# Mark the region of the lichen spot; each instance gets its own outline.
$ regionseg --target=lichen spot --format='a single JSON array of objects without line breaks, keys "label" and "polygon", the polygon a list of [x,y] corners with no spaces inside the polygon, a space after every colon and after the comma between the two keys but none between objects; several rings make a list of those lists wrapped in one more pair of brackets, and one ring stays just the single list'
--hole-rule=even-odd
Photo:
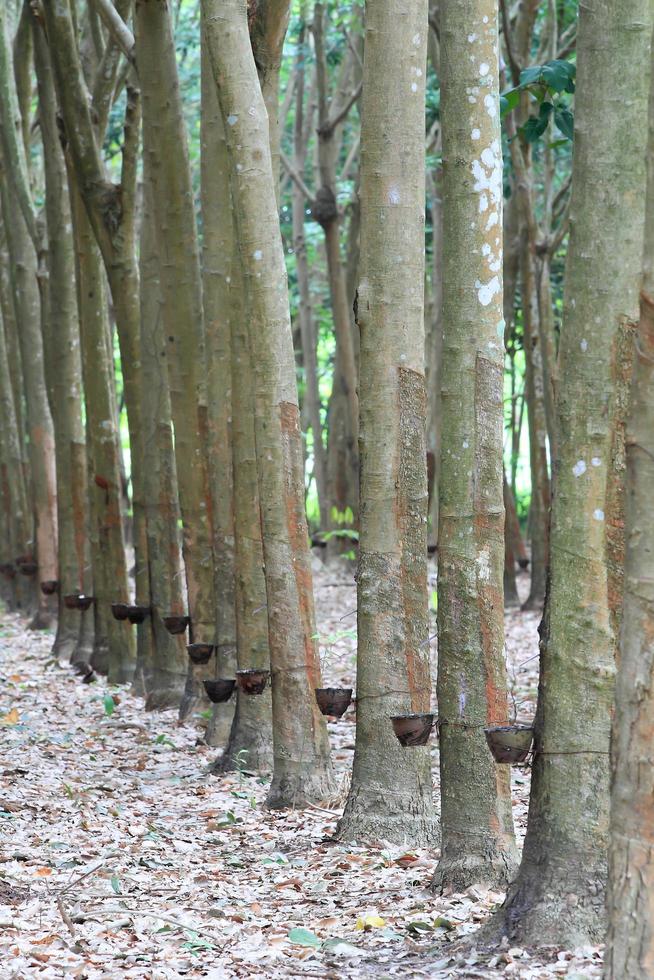
[{"label": "lichen spot", "polygon": [[258,249],[253,252],[253,257],[255,261],[261,261],[263,257],[263,252],[259,249]]},{"label": "lichen spot", "polygon": [[475,42],[478,36],[474,33],[470,33],[467,38],[469,44],[470,43],[471,44]]},{"label": "lichen spot", "polygon": [[412,84],[411,82],[411,91],[414,93],[416,93],[418,89],[418,87],[417,83],[413,82]]},{"label": "lichen spot", "polygon": [[489,282],[483,284],[480,280],[476,280],[475,285],[479,303],[484,307],[489,305],[492,301],[494,296],[501,292],[500,282],[498,276],[494,276]]},{"label": "lichen spot", "polygon": [[483,61],[479,67],[479,73],[481,77],[485,77],[489,73],[490,69],[489,65]]},{"label": "lichen spot", "polygon": [[597,467],[601,466],[601,459],[598,457],[592,457],[591,462],[592,467]]},{"label": "lichen spot", "polygon": [[230,114],[227,118],[227,121],[228,125],[233,126],[238,122],[238,115],[234,114]]},{"label": "lichen spot", "polygon": [[486,108],[488,114],[491,119],[495,118],[497,114],[497,108],[496,101],[493,95],[487,94],[484,99],[484,104]]},{"label": "lichen spot", "polygon": [[586,464],[584,460],[579,460],[573,467],[572,469],[574,476],[578,478],[586,472],[587,468]]},{"label": "lichen spot", "polygon": [[490,578],[490,556],[488,550],[484,549],[480,551],[476,561],[479,578],[483,581],[488,581]]},{"label": "lichen spot", "polygon": [[504,337],[506,326],[504,319],[500,319],[498,322],[496,330],[497,330],[497,334],[498,338],[503,339]]},{"label": "lichen spot", "polygon": [[481,134],[480,129],[476,128],[474,128],[471,133],[471,137],[473,141],[478,141],[480,138]]},{"label": "lichen spot", "polygon": [[462,448],[465,449],[469,448],[469,444],[468,440],[464,440],[462,444]]},{"label": "lichen spot", "polygon": [[421,35],[420,33],[416,33],[413,37],[412,42],[414,46],[415,47],[419,47],[421,43]]},{"label": "lichen spot", "polygon": [[598,508],[594,510],[593,515],[594,519],[600,522],[604,520],[604,515],[605,517],[603,510],[602,510]]},{"label": "lichen spot", "polygon": [[580,347],[581,351],[585,353],[587,351],[588,347],[588,343],[586,339],[582,339],[580,343]]},{"label": "lichen spot", "polygon": [[482,20],[482,21],[484,24],[488,24],[489,19],[488,16],[485,15]]},{"label": "lichen spot", "polygon": [[398,205],[400,202],[400,194],[399,189],[395,186],[391,186],[388,191],[387,197],[389,205]]}]

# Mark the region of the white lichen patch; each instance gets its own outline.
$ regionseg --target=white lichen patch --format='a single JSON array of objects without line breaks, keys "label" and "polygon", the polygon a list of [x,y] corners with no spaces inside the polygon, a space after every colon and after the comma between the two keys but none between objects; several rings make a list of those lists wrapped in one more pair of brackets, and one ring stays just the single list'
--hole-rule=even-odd
[{"label": "white lichen patch", "polygon": [[592,457],[591,462],[592,467],[597,467],[601,466],[601,459],[598,457]]},{"label": "white lichen patch", "polygon": [[603,521],[605,516],[603,510],[599,509],[595,509],[593,513],[593,517],[598,521]]},{"label": "white lichen patch", "polygon": [[401,199],[399,189],[395,186],[391,186],[388,191],[387,200],[390,205],[398,205]]},{"label": "white lichen patch", "polygon": [[255,261],[261,261],[263,257],[263,252],[259,249],[258,249],[253,252],[253,257]]},{"label": "white lichen patch", "polygon": [[490,70],[490,66],[486,62],[482,62],[479,67],[479,73],[482,78],[488,75]]},{"label": "white lichen patch", "polygon": [[588,347],[588,343],[586,339],[582,339],[580,343],[580,347],[581,351],[585,353],[587,351]]},{"label": "white lichen patch", "polygon": [[573,466],[572,471],[575,477],[579,477],[585,473],[587,469],[587,466],[584,460],[580,460]]},{"label": "white lichen patch", "polygon": [[473,43],[477,40],[477,35],[474,33],[470,33],[467,38],[468,42],[468,43],[472,44]]},{"label": "white lichen patch", "polygon": [[419,47],[421,43],[421,35],[420,33],[416,33],[413,37],[412,42],[415,47]]},{"label": "white lichen patch", "polygon": [[487,94],[484,99],[484,104],[487,112],[490,118],[493,119],[497,116],[497,101],[495,97],[491,94]]},{"label": "white lichen patch", "polygon": [[474,128],[471,133],[471,138],[473,141],[477,141],[480,139],[481,133],[479,129],[478,128]]},{"label": "white lichen patch", "polygon": [[234,114],[230,114],[227,118],[227,121],[228,125],[233,126],[238,122],[238,115]]},{"label": "white lichen patch", "polygon": [[488,306],[496,295],[500,294],[501,290],[501,285],[498,276],[494,276],[489,282],[484,283],[476,279],[475,286],[479,303],[483,306]]},{"label": "white lichen patch", "polygon": [[418,89],[418,87],[417,83],[413,82],[411,85],[411,91],[414,93],[416,93]]},{"label": "white lichen patch", "polygon": [[483,581],[489,581],[491,569],[490,564],[490,555],[488,550],[482,548],[476,560],[476,564],[477,566],[479,579]]}]

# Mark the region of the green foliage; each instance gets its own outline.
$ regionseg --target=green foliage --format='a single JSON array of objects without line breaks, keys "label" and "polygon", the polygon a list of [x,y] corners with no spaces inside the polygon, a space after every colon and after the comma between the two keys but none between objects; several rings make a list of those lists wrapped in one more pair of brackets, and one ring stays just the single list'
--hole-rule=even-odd
[{"label": "green foliage", "polygon": [[548,129],[552,117],[558,129],[568,141],[573,139],[573,114],[562,97],[575,93],[576,65],[572,62],[556,59],[543,64],[529,67],[521,71],[519,84],[503,93],[500,98],[500,104],[502,116],[517,108],[525,91],[533,98],[539,108],[537,114],[530,116],[520,130],[527,142],[536,142]]}]

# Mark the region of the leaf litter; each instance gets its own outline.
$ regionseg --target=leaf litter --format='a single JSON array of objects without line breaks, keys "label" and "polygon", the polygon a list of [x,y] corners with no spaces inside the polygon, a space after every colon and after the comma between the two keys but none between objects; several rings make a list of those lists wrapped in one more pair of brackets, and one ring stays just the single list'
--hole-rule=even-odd
[{"label": "leaf litter", "polygon": [[[345,800],[354,744],[354,711],[329,724],[335,766],[343,787],[339,799],[301,811],[271,812],[263,808],[269,777],[239,772],[214,777],[205,773],[217,752],[205,744],[199,724],[178,725],[175,711],[145,713],[141,699],[101,678],[93,685],[50,660],[51,635],[29,632],[17,615],[3,614],[0,635],[0,953],[4,976],[92,980],[99,977],[146,978],[204,977],[213,980],[246,977],[518,977],[523,978],[600,977],[601,947],[540,952],[507,947],[490,952],[475,949],[474,932],[504,896],[479,884],[463,894],[434,895],[427,890],[439,852],[380,843],[368,847],[337,843],[332,839]],[[319,638],[325,684],[355,686],[356,590],[350,570],[317,565],[315,575]],[[507,655],[512,699],[522,720],[534,716],[537,671],[537,614],[507,611]],[[524,837],[529,787],[528,769],[513,769],[514,816],[519,837]],[[438,798],[436,748],[433,744],[435,789]]]}]

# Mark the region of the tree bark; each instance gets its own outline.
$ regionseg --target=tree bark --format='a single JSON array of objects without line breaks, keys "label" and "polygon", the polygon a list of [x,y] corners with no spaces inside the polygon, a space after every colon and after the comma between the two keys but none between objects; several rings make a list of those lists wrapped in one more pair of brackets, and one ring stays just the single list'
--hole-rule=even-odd
[{"label": "tree bark", "polygon": [[319,712],[313,691],[321,682],[316,640],[310,556],[304,501],[303,458],[285,266],[275,199],[275,187],[267,117],[248,35],[246,0],[204,1],[205,29],[223,118],[231,166],[232,190],[238,224],[238,244],[246,286],[249,338],[255,370],[255,432],[268,609],[268,627],[272,676],[274,772],[267,802],[270,807],[298,806],[327,797],[334,789],[325,720]]},{"label": "tree bark", "polygon": [[[143,130],[144,154],[148,155],[154,187],[155,218],[159,242],[164,331],[167,339],[166,360],[168,368],[174,429],[179,495],[183,526],[183,550],[188,588],[189,607],[195,641],[216,643],[216,614],[209,481],[203,432],[207,428],[201,417],[200,400],[207,384],[204,375],[204,334],[200,264],[186,132],[179,87],[171,14],[167,5],[151,0],[137,0],[135,11],[136,59],[143,102]],[[190,668],[179,718],[187,718],[198,704],[206,701],[201,680],[212,675],[210,670]]]},{"label": "tree bark", "polygon": [[57,632],[52,653],[63,663],[71,661],[77,648],[80,629],[79,612],[65,608],[62,596],[82,589],[85,554],[84,540],[88,506],[85,496],[77,494],[76,483],[86,486],[86,449],[82,416],[82,386],[77,299],[75,288],[75,260],[71,213],[64,158],[60,147],[56,121],[57,106],[47,43],[40,24],[35,17],[32,22],[35,65],[38,86],[39,126],[43,147],[45,186],[45,205],[48,239],[49,306],[44,319],[45,368],[49,386],[55,437],[56,454],[59,600]]},{"label": "tree bark", "polygon": [[502,489],[504,328],[502,286],[503,232],[502,158],[499,113],[498,0],[464,0],[441,9],[441,42],[444,239],[446,243],[443,272],[444,328],[438,600],[439,665],[437,686],[440,734],[442,854],[432,886],[460,891],[479,881],[500,887],[510,879],[518,862],[512,823],[509,768],[497,769],[485,743],[484,726],[507,723],[507,693],[504,657],[503,589],[504,510]]},{"label": "tree bark", "polygon": [[357,734],[351,788],[338,832],[340,838],[428,844],[438,839],[433,805],[430,755],[428,747],[401,748],[390,725],[391,714],[429,711],[430,689],[427,605],[427,505],[424,304],[424,104],[428,5],[421,0],[400,3],[369,3],[366,10],[361,135],[361,254],[356,316],[360,335],[360,531],[358,576]]},{"label": "tree bark", "polygon": [[630,371],[617,361],[618,351],[637,321],[643,238],[643,213],[648,79],[641,66],[649,63],[652,20],[650,0],[633,0],[619,5],[593,0],[580,7],[571,218],[557,412],[559,449],[552,508],[550,583],[542,634],[540,678],[528,827],[519,874],[509,890],[505,904],[490,925],[490,933],[507,935],[512,944],[551,944],[569,948],[601,940],[604,933],[609,784],[609,738],[617,632],[616,610],[621,598],[617,581],[609,574],[609,559],[621,546],[619,489],[624,465],[619,450],[624,419],[620,418]]},{"label": "tree bark", "polygon": [[609,926],[606,944],[604,975],[607,980],[637,980],[654,975],[654,844],[652,837],[654,794],[654,739],[651,726],[654,715],[654,533],[651,504],[654,481],[654,74],[650,91],[647,204],[645,226],[644,273],[640,307],[640,321],[635,340],[635,363],[626,438],[626,562],[622,633],[611,744],[612,775],[608,905]]}]

